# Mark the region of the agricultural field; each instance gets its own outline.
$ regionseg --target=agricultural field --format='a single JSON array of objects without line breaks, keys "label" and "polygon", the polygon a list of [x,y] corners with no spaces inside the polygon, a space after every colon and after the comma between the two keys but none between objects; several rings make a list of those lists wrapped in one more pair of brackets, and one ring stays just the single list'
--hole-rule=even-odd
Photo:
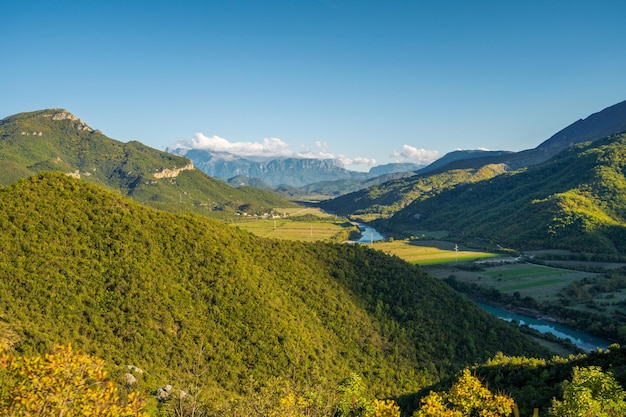
[{"label": "agricultural field", "polygon": [[346,234],[347,226],[345,219],[338,219],[336,216],[325,213],[318,208],[308,208],[299,207],[295,208],[280,208],[274,210],[282,215],[273,218],[249,217],[230,223],[231,226],[237,227],[248,231],[256,235],[264,237],[288,240],[313,241],[317,241],[321,240],[326,241],[337,239]]},{"label": "agricultural field", "polygon": [[274,210],[278,213],[284,214],[288,216],[298,216],[311,215],[327,219],[335,219],[336,216],[327,213],[316,207],[289,207],[287,208],[277,208]]},{"label": "agricultural field", "polygon": [[429,273],[443,279],[453,275],[459,280],[485,286],[492,287],[503,293],[519,293],[520,297],[530,297],[538,301],[555,301],[558,292],[572,283],[587,278],[592,279],[599,274],[531,264],[523,262],[490,266],[483,266],[482,270],[462,269],[456,268],[452,265],[439,266],[426,268]]},{"label": "agricultural field", "polygon": [[431,265],[473,261],[481,259],[501,257],[501,254],[486,252],[475,251],[467,249],[449,242],[430,240],[426,241],[394,241],[376,242],[371,246],[375,249],[398,256],[408,262],[424,266]]}]

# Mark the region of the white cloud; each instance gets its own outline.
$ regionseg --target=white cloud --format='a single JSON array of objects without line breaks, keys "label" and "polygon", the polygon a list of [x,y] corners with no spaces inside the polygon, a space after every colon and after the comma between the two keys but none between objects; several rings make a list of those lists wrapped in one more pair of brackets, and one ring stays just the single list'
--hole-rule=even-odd
[{"label": "white cloud", "polygon": [[400,152],[394,152],[392,156],[398,157],[402,160],[406,160],[417,163],[423,164],[427,164],[433,162],[441,156],[438,151],[427,150],[422,148],[418,148],[405,144]]},{"label": "white cloud", "polygon": [[196,133],[190,141],[183,142],[181,146],[186,148],[206,150],[217,152],[227,152],[243,156],[292,156],[292,152],[288,148],[288,144],[277,138],[264,138],[263,143],[255,142],[232,142],[218,136],[214,136],[208,137],[201,133]]},{"label": "white cloud", "polygon": [[278,138],[266,138],[262,142],[231,142],[224,138],[217,136],[207,136],[201,133],[196,133],[192,139],[178,144],[177,147],[189,149],[196,149],[217,152],[225,152],[241,156],[284,157],[306,158],[313,159],[337,159],[345,165],[353,165],[372,166],[376,165],[376,160],[363,157],[350,158],[343,155],[336,156],[329,151],[330,147],[327,142],[316,141],[313,147],[301,146],[301,149],[297,152],[292,151],[287,143]]},{"label": "white cloud", "polygon": [[318,141],[314,143],[317,149],[306,148],[308,147],[302,145],[300,152],[292,154],[292,156],[300,158],[321,159],[335,159],[335,156],[329,152],[329,147],[327,143]]},{"label": "white cloud", "polygon": [[316,146],[322,150],[322,151],[327,152],[329,151],[329,147],[327,143],[325,142],[316,141],[315,144]]},{"label": "white cloud", "polygon": [[346,157],[342,155],[339,155],[337,159],[338,159],[345,165],[353,165],[370,166],[375,166],[376,164],[376,160],[374,159],[362,157],[350,158]]}]

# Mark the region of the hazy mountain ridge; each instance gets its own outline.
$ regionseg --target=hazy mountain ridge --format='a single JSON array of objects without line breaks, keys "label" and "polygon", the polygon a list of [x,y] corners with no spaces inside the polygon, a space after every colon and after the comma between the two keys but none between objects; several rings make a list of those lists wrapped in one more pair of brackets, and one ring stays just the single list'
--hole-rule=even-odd
[{"label": "hazy mountain ridge", "polygon": [[[297,158],[275,159],[261,161],[248,159],[230,154],[198,150],[179,149],[168,150],[174,154],[185,155],[193,161],[196,166],[210,176],[226,179],[241,175],[259,179],[273,187],[286,186],[301,188],[316,183],[324,183],[316,189],[328,189],[331,195],[344,194],[366,188],[367,184],[360,188],[355,182],[369,180],[377,176],[395,172],[403,172],[414,171],[419,174],[436,174],[451,170],[479,169],[483,166],[505,164],[507,170],[515,170],[547,161],[561,151],[581,142],[598,140],[609,135],[626,131],[626,100],[575,122],[560,131],[534,148],[517,152],[505,151],[461,150],[450,152],[427,166],[407,164],[389,164],[385,166],[373,167],[367,174],[347,170],[336,160],[322,160]],[[329,181],[337,181],[333,187],[327,187]]]},{"label": "hazy mountain ridge", "polygon": [[[626,100],[575,122],[555,134],[550,138],[541,143],[537,147],[517,152],[512,152],[498,151],[494,154],[489,153],[483,156],[476,154],[470,154],[466,157],[454,160],[447,164],[442,164],[437,161],[433,163],[437,168],[432,170],[430,165],[426,167],[420,172],[440,172],[452,169],[466,169],[471,168],[475,169],[488,164],[505,163],[510,171],[541,163],[546,161],[560,152],[572,146],[583,142],[600,140],[608,136],[626,131]],[[448,158],[446,154],[442,159]]]},{"label": "hazy mountain ridge", "polygon": [[259,190],[253,193],[235,189],[202,173],[194,167],[189,159],[154,149],[135,141],[124,143],[107,137],[98,130],[94,130],[76,116],[63,109],[49,109],[34,112],[22,113],[8,117],[0,121],[0,185],[8,185],[20,178],[27,177],[43,171],[61,171],[116,190],[152,206],[172,211],[194,211],[205,214],[221,210],[235,210],[242,204],[268,208],[291,205],[276,194]]},{"label": "hazy mountain ridge", "polygon": [[362,172],[347,170],[339,159],[291,158],[256,158],[244,157],[224,152],[214,152],[205,150],[177,148],[166,151],[178,155],[183,155],[191,160],[196,167],[210,176],[227,180],[234,177],[241,176],[258,179],[273,187],[304,187],[316,183],[347,180],[353,182],[364,181],[390,173],[413,171],[420,168],[419,164],[405,163],[393,163],[372,167],[369,172]]},{"label": "hazy mountain ridge", "polygon": [[626,100],[591,115],[586,118],[577,121],[558,132],[548,139],[540,144],[537,148],[555,148],[558,150],[563,150],[576,144],[588,141],[595,141],[617,133],[626,132]]}]

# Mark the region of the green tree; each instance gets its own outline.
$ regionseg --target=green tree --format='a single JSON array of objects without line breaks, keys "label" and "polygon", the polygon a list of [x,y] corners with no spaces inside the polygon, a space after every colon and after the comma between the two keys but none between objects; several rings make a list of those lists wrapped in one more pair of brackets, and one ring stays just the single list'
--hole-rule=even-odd
[{"label": "green tree", "polygon": [[358,374],[352,373],[349,377],[342,381],[339,387],[340,396],[337,408],[337,415],[340,417],[354,417],[369,416],[374,410],[373,403],[364,396],[365,386]]},{"label": "green tree", "polygon": [[592,366],[585,368],[574,367],[572,381],[563,381],[563,401],[553,399],[552,406],[549,411],[550,417],[620,417],[626,415],[626,393],[610,372],[604,373],[600,367]]},{"label": "green tree", "polygon": [[503,417],[511,414],[514,401],[509,397],[504,395],[491,393],[480,381],[479,379],[472,375],[468,369],[465,369],[457,382],[453,384],[449,392],[441,394],[432,391],[423,399],[421,408],[414,413],[412,417]]}]

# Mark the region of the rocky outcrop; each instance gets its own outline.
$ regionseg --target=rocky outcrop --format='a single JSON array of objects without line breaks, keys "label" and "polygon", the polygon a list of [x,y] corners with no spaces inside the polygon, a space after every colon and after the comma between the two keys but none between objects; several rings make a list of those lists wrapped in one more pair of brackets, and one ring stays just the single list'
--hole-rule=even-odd
[{"label": "rocky outcrop", "polygon": [[194,169],[194,165],[190,162],[189,164],[185,166],[180,168],[170,169],[163,169],[162,171],[154,173],[153,176],[158,179],[163,178],[174,178],[178,176],[180,172],[187,170],[191,170]]},{"label": "rocky outcrop", "polygon": [[95,130],[93,129],[80,119],[70,113],[66,111],[63,111],[52,114],[51,118],[56,121],[65,120],[75,121],[74,127],[78,130],[88,131],[91,132]]},{"label": "rocky outcrop", "polygon": [[137,383],[137,378],[133,375],[130,373],[125,373],[123,376],[124,379],[127,385],[133,385]]}]

